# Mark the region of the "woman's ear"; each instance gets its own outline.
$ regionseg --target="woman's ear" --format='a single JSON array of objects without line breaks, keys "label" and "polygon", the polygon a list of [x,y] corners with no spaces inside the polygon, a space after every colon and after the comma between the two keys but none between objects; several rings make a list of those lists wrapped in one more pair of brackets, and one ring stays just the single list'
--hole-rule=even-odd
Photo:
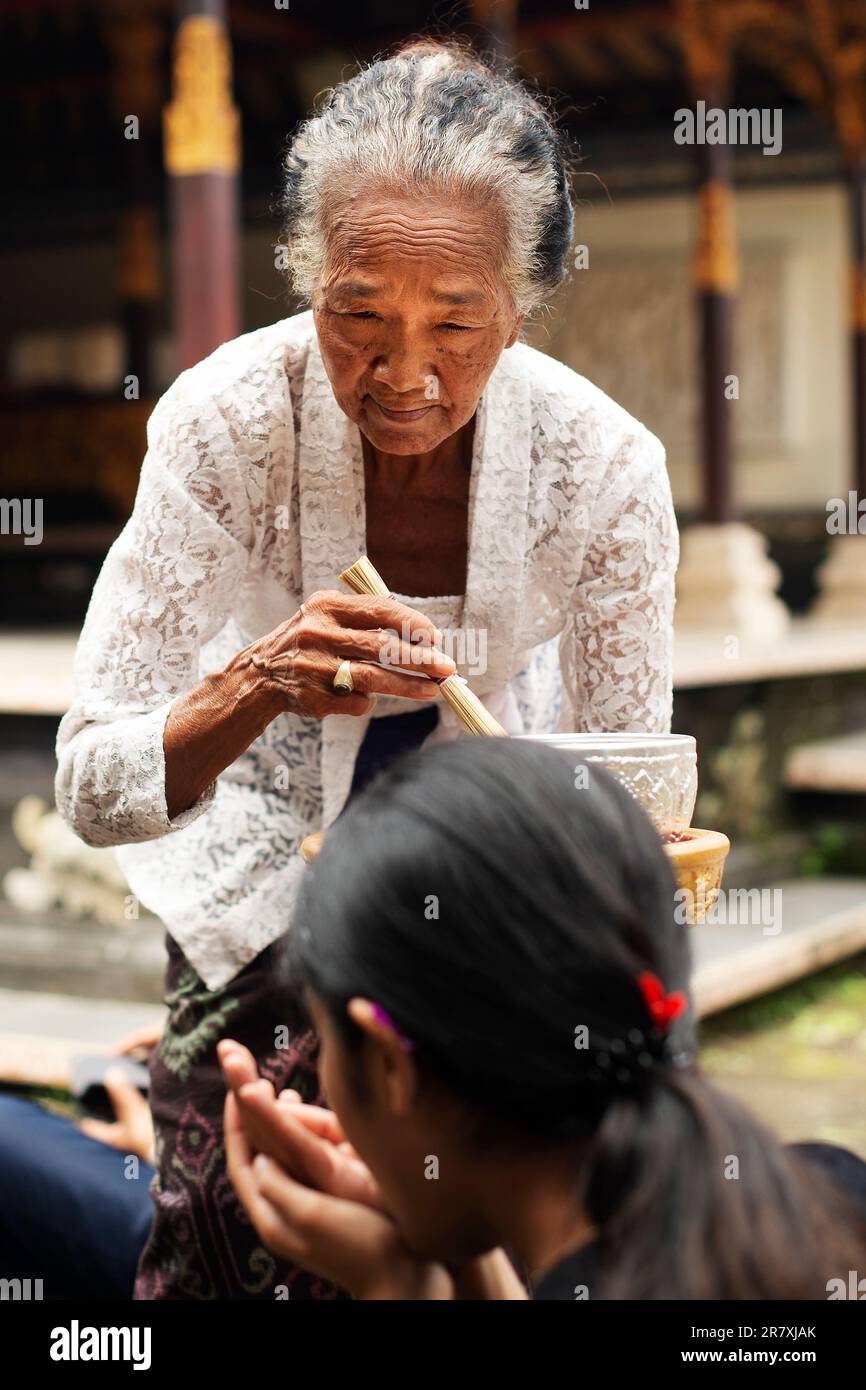
[{"label": "woman's ear", "polygon": [[397,1117],[404,1117],[410,1113],[418,1092],[418,1072],[404,1041],[391,1025],[382,1019],[382,1011],[371,1001],[357,997],[348,1000],[347,1014],[364,1035],[362,1060],[366,1083],[375,1099]]},{"label": "woman's ear", "polygon": [[511,332],[508,339],[504,345],[504,348],[510,348],[518,340],[525,318],[525,314],[521,313],[514,321]]}]

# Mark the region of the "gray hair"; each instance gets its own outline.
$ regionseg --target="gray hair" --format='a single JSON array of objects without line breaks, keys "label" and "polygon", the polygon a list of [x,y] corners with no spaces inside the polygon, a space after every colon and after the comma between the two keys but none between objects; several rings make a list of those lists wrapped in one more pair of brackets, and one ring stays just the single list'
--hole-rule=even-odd
[{"label": "gray hair", "polygon": [[331,212],[346,190],[391,188],[406,194],[435,191],[499,206],[504,219],[505,243],[501,269],[518,313],[540,307],[565,277],[573,224],[564,142],[539,102],[517,81],[495,71],[459,45],[424,40],[370,65],[329,92],[323,108],[299,127],[286,158],[285,210],[289,268],[295,292],[308,299],[325,263]]}]

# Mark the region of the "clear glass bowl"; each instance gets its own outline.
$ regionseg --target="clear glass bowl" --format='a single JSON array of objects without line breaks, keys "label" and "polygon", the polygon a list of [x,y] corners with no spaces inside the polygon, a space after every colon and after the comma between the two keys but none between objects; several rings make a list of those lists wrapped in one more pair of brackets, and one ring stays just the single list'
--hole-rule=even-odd
[{"label": "clear glass bowl", "polygon": [[578,734],[524,735],[520,737],[551,746],[573,759],[577,787],[581,768],[593,763],[600,763],[625,786],[644,808],[665,840],[674,840],[691,825],[697,793],[696,741],[693,736],[674,734],[582,733]]}]

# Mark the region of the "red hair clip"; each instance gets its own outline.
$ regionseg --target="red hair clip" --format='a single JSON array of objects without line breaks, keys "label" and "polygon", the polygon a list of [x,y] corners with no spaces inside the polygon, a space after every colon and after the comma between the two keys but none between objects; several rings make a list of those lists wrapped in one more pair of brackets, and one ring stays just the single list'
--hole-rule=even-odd
[{"label": "red hair clip", "polygon": [[651,972],[644,972],[638,976],[637,982],[656,1028],[662,1033],[666,1033],[672,1021],[684,1013],[687,1007],[687,1000],[684,992],[665,993],[664,985],[658,977]]}]

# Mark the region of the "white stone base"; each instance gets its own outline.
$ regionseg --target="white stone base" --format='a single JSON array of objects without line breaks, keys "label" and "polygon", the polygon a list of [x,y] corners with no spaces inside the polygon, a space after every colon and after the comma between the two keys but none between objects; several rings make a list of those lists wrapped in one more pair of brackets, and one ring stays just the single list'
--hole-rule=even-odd
[{"label": "white stone base", "polygon": [[809,620],[824,624],[866,623],[866,534],[837,535],[831,539],[827,558],[818,572],[820,592],[809,614]]},{"label": "white stone base", "polygon": [[788,632],[791,620],[789,612],[776,593],[780,577],[780,570],[768,557],[766,540],[759,532],[741,523],[732,522],[718,525],[704,524],[691,527],[683,534],[677,583],[676,630],[684,634],[697,630],[728,635],[748,644],[776,641]]}]

